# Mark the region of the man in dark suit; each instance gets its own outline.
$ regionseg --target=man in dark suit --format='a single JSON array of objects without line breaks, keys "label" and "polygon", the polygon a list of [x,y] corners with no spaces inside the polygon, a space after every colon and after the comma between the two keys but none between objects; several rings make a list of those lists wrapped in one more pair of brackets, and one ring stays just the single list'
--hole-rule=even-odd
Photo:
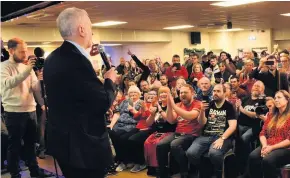
[{"label": "man in dark suit", "polygon": [[[47,133],[47,148],[49,153],[56,158],[64,176],[67,178],[104,178],[106,167],[112,163],[112,154],[107,132],[104,115],[111,105],[114,99],[115,88],[114,83],[116,79],[116,73],[113,68],[104,74],[104,84],[98,79],[85,49],[90,48],[92,44],[92,27],[91,22],[86,11],[78,8],[68,8],[61,12],[57,19],[57,25],[61,35],[64,40],[63,44],[49,55],[45,61],[44,70],[44,78],[49,106],[49,113]],[[97,55],[94,51],[91,55]]]}]

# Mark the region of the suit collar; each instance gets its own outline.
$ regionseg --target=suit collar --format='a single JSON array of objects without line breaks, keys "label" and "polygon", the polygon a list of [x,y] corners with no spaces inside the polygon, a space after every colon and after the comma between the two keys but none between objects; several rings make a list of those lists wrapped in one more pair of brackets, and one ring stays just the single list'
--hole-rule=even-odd
[{"label": "suit collar", "polygon": [[[86,57],[86,59],[90,61],[89,56],[88,58],[88,54],[85,54],[87,53],[81,51],[81,48],[78,48],[77,46],[70,42],[65,40],[62,45],[61,48],[72,50],[72,51],[77,53],[85,57]],[[83,50],[85,51],[84,48]]]}]

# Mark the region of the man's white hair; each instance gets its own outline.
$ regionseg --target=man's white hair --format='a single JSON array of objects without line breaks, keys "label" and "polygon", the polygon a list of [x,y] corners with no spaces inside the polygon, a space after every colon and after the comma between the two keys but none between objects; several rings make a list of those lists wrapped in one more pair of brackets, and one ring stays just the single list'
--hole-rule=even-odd
[{"label": "man's white hair", "polygon": [[64,38],[69,37],[73,35],[77,32],[78,25],[82,23],[84,20],[86,15],[87,16],[88,16],[87,12],[85,10],[73,7],[72,8],[68,8],[64,10],[61,12],[56,20],[57,24],[57,26],[62,37]]}]

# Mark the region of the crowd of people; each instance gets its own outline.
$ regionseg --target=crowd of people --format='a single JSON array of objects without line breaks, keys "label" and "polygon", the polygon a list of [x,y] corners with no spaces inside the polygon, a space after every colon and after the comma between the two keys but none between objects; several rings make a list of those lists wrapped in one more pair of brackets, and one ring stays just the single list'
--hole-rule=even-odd
[{"label": "crowd of people", "polygon": [[[112,148],[115,154],[114,163],[107,171],[112,174],[127,169],[134,173],[147,169],[147,174],[151,176],[157,176],[161,178],[168,178],[171,172],[172,166],[170,162],[175,162],[181,176],[185,178],[197,173],[202,174],[202,165],[201,160],[207,156],[214,168],[214,173],[217,177],[221,177],[224,171],[223,164],[225,154],[232,149],[236,155],[239,174],[245,177],[266,178],[272,178],[277,177],[277,169],[289,163],[290,151],[290,130],[289,75],[290,71],[289,62],[289,52],[285,50],[271,55],[265,55],[260,58],[254,57],[254,52],[245,50],[243,59],[233,60],[228,53],[222,51],[218,57],[211,52],[209,52],[201,57],[194,53],[190,54],[182,66],[179,55],[173,55],[171,64],[167,62],[163,63],[160,58],[140,61],[137,56],[128,49],[129,62],[121,57],[120,64],[115,68],[118,73],[116,83],[117,91],[115,100],[106,115],[108,132],[111,140]],[[2,62],[1,78],[4,78],[7,72],[7,62]],[[96,71],[100,80],[106,71],[105,67],[100,71]],[[36,98],[42,112],[44,103],[39,96]],[[14,84],[7,80],[2,85],[3,89]],[[3,122],[1,137],[7,130],[4,124],[11,124]],[[6,112],[6,121],[11,121],[10,116]],[[9,151],[8,158],[15,160]],[[9,45],[15,45],[12,40]],[[44,138],[42,133],[41,139],[42,143]],[[37,75],[40,81],[42,76]],[[45,123],[41,121],[42,128]],[[39,156],[44,158],[43,153]],[[34,78],[35,83],[38,78]],[[33,65],[29,63],[25,65]]]},{"label": "crowd of people", "polygon": [[[107,118],[109,134],[115,153],[115,167],[111,166],[111,174],[115,170],[119,172],[130,168],[130,172],[139,172],[147,167],[147,174],[164,178],[168,178],[171,171],[170,162],[174,160],[182,178],[202,171],[201,159],[207,156],[214,167],[214,173],[217,177],[221,177],[223,173],[224,160],[225,154],[231,150],[236,154],[239,174],[244,177],[259,177],[272,178],[278,176],[277,169],[289,163],[290,146],[289,133],[290,128],[289,107],[289,52],[285,50],[268,55],[262,52],[261,57],[254,56],[254,51],[244,50],[243,59],[232,59],[229,53],[222,51],[219,56],[209,52],[201,57],[194,53],[190,54],[182,66],[179,55],[173,55],[171,65],[167,62],[163,63],[159,58],[153,59],[139,60],[137,56],[128,50],[130,61],[120,58],[120,63],[116,68],[118,75],[117,85],[118,93],[115,102],[107,113]],[[98,72],[100,78],[102,72]]]},{"label": "crowd of people", "polygon": [[[263,51],[259,57],[255,51],[244,49],[242,58],[231,58],[230,54],[224,51],[217,55],[211,51],[201,56],[191,52],[182,65],[179,54],[173,55],[171,63],[162,61],[160,58],[140,60],[136,55],[128,49],[128,56],[120,59],[120,64],[107,72],[105,67],[94,71],[85,51],[92,43],[91,23],[85,10],[69,9],[59,15],[57,23],[65,43],[49,56],[44,66],[44,83],[49,94],[50,128],[50,141],[59,145],[49,144],[64,174],[74,177],[81,177],[85,174],[92,178],[97,172],[99,177],[103,177],[103,166],[111,163],[108,159],[111,155],[111,148],[114,154],[114,163],[105,169],[110,175],[128,169],[134,174],[147,168],[147,175],[168,178],[175,168],[183,178],[196,174],[202,177],[214,175],[221,178],[225,171],[224,159],[230,151],[236,155],[237,171],[240,177],[263,178],[274,178],[279,176],[280,168],[290,163],[290,96],[289,92],[290,64],[289,51],[285,50],[271,54]],[[45,112],[44,98],[36,94],[40,92],[39,81],[43,81],[42,70],[33,71],[36,59],[27,60],[27,44],[17,37],[8,41],[8,51],[1,45],[1,100],[4,108],[1,130],[1,139],[7,141],[1,143],[2,155],[1,165],[7,159],[9,171],[13,178],[21,178],[18,162],[23,147],[25,154],[23,158],[29,167],[31,177],[46,177],[45,173],[40,171],[35,155],[35,133],[37,129],[37,117],[41,118],[38,127],[40,131],[39,138],[40,145],[44,148]],[[82,15],[82,20],[78,21],[80,30],[71,34],[69,26],[78,23],[65,23],[77,19],[78,15]],[[103,128],[103,111],[107,111],[106,116],[107,128]],[[40,112],[38,117],[35,112],[36,101]],[[40,149],[39,157],[44,158],[44,149]],[[109,149],[107,138],[109,134],[111,147]],[[213,168],[212,172],[207,170],[210,164]],[[206,158],[209,162],[203,165]],[[66,19],[75,15],[76,18]],[[226,169],[234,169],[230,166]],[[6,153],[8,158],[3,157]],[[87,39],[82,37],[88,35]]]}]

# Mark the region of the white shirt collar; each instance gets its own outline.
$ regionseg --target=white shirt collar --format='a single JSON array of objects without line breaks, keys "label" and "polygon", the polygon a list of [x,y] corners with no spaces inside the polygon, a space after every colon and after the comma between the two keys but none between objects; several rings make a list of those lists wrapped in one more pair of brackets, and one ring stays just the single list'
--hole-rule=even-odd
[{"label": "white shirt collar", "polygon": [[69,40],[65,40],[71,43],[75,46],[76,46],[79,51],[89,60],[90,60],[89,55],[85,49],[75,42]]}]

